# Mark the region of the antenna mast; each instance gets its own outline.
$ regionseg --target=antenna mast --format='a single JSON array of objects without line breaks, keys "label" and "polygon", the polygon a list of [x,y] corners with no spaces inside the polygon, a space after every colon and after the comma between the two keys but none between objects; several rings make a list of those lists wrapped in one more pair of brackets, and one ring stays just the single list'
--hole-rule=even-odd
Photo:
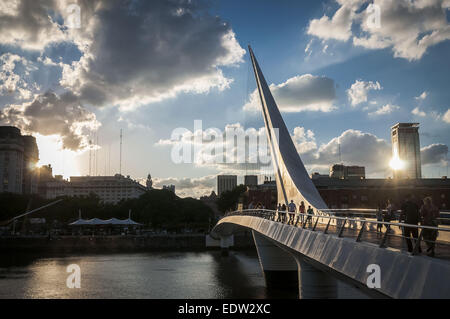
[{"label": "antenna mast", "polygon": [[119,173],[121,176],[122,170],[122,139],[123,137],[122,133],[122,129],[120,129],[120,157],[119,162],[120,162]]},{"label": "antenna mast", "polygon": [[92,140],[89,140],[89,176],[91,176],[91,168],[92,152]]}]

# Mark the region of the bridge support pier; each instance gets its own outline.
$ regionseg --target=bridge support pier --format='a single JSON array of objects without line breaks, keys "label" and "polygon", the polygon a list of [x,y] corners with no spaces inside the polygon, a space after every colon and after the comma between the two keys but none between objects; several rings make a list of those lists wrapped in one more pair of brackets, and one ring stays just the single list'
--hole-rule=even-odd
[{"label": "bridge support pier", "polygon": [[291,254],[279,247],[270,240],[256,232],[252,231],[261,267],[265,277],[266,285],[269,288],[298,289],[300,299],[324,299],[337,298],[337,281],[330,275],[322,271],[315,268],[300,255]]},{"label": "bridge support pier", "polygon": [[252,232],[260,263],[264,276],[267,288],[281,288],[298,289],[298,267],[295,258],[287,252],[277,246],[263,236],[254,231]]},{"label": "bridge support pier", "polygon": [[337,298],[337,282],[335,278],[328,274],[322,271],[315,268],[301,257],[296,257],[299,269],[299,295],[300,299],[333,299]]},{"label": "bridge support pier", "polygon": [[233,246],[234,244],[234,236],[232,235],[228,235],[230,236],[221,236],[220,239],[221,255],[224,256],[228,256],[229,254],[229,247]]}]

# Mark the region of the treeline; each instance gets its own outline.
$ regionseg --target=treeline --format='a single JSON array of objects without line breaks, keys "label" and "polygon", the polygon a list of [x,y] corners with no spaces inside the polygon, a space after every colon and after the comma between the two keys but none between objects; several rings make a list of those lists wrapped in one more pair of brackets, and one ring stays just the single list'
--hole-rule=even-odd
[{"label": "treeline", "polygon": [[[66,224],[78,219],[80,210],[83,219],[97,218],[106,219],[113,218],[126,219],[131,209],[132,219],[151,228],[173,230],[184,228],[207,229],[209,225],[214,223],[212,209],[200,201],[192,198],[180,198],[169,190],[154,190],[149,191],[135,199],[124,200],[115,205],[102,203],[97,195],[93,194],[86,197],[62,197],[63,201],[55,205],[30,215],[29,218],[45,218],[48,224],[55,221]],[[0,222],[8,220],[22,213],[49,203],[55,200],[46,200],[34,195],[30,196],[7,193],[0,193]]]}]

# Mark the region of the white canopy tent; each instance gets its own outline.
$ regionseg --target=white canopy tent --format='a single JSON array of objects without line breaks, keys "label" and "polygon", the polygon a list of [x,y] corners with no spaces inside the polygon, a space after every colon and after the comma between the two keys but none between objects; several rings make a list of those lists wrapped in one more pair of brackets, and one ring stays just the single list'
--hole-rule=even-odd
[{"label": "white canopy tent", "polygon": [[69,226],[92,226],[109,225],[116,226],[114,225],[121,226],[136,226],[143,225],[134,221],[129,218],[124,220],[113,218],[107,220],[103,220],[98,218],[88,219],[90,220],[82,219],[81,218],[69,224]]}]

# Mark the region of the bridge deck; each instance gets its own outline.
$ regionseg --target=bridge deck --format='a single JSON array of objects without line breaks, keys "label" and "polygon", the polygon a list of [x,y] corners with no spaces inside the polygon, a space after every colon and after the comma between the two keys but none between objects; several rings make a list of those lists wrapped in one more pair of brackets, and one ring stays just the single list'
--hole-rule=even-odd
[{"label": "bridge deck", "polygon": [[[352,238],[356,241],[360,233],[361,235],[359,239],[362,242],[366,242],[385,247],[397,249],[404,251],[408,250],[406,239],[403,232],[403,227],[399,226],[394,223],[389,223],[390,230],[386,234],[387,225],[383,225],[381,231],[377,232],[376,227],[378,222],[372,218],[367,218],[353,217],[345,221],[344,229],[341,227],[345,218],[333,216],[316,215],[312,215],[311,219],[307,219],[307,215],[297,215],[294,221],[290,221],[288,216],[280,216],[273,211],[266,211],[258,212],[253,211],[252,213],[264,218],[277,222],[290,225],[293,227],[298,227],[321,232],[327,232],[327,234],[338,236],[345,238]],[[435,242],[435,254],[434,258],[445,260],[450,260],[450,228],[445,225],[440,225],[437,239]],[[422,252],[416,251],[416,255],[426,255],[429,241],[422,237],[420,245]],[[416,245],[417,239],[411,238],[412,248]],[[326,224],[331,220],[330,225]],[[415,226],[419,228],[424,226]],[[417,229],[418,233],[421,229]]]}]

